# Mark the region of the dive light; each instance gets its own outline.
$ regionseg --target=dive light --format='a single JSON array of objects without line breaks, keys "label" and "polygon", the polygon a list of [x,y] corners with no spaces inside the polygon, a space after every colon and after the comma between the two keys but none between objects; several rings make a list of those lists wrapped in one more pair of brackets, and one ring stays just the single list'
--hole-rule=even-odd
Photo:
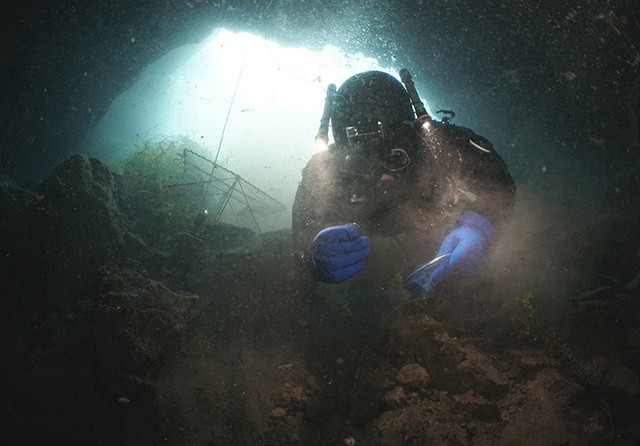
[{"label": "dive light", "polygon": [[420,99],[411,76],[407,69],[404,68],[399,71],[400,77],[408,92],[417,117],[417,121],[432,121],[432,118],[428,114],[425,109],[424,104]]},{"label": "dive light", "polygon": [[322,150],[327,148],[328,144],[328,130],[333,100],[335,94],[337,89],[336,84],[328,84],[323,113],[318,131],[315,138],[315,142],[316,150]]}]

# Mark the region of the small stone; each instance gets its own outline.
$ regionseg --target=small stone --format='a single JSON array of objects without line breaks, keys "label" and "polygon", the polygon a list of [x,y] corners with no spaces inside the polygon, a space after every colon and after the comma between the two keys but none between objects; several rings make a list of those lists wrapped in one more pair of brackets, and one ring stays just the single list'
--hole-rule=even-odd
[{"label": "small stone", "polygon": [[356,443],[355,439],[351,436],[347,436],[343,441],[344,445],[347,446],[354,446]]},{"label": "small stone", "polygon": [[600,422],[598,421],[596,417],[591,417],[587,422],[584,427],[584,432],[589,435],[593,435],[600,434],[604,432],[604,428]]},{"label": "small stone", "polygon": [[433,389],[428,389],[426,392],[425,396],[428,400],[436,402],[440,400],[440,394],[437,390]]},{"label": "small stone", "polygon": [[385,394],[383,399],[387,406],[393,409],[397,409],[405,406],[407,401],[407,397],[402,387],[398,386],[393,389]]},{"label": "small stone", "polygon": [[118,403],[124,406],[130,404],[130,400],[126,397],[124,396],[122,396],[117,399]]},{"label": "small stone", "polygon": [[299,386],[298,386],[294,388],[292,388],[289,392],[289,396],[292,403],[297,405],[302,404],[309,399],[307,393],[303,387]]},{"label": "small stone", "polygon": [[411,389],[419,390],[430,386],[432,381],[431,377],[423,367],[415,363],[404,365],[399,371],[396,378],[398,383]]}]

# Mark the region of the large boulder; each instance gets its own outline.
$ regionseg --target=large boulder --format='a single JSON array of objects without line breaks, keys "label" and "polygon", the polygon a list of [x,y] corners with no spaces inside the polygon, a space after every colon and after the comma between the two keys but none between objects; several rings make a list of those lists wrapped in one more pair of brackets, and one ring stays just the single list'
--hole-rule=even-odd
[{"label": "large boulder", "polygon": [[69,158],[56,167],[52,173],[42,184],[40,190],[41,199],[36,202],[27,210],[17,252],[17,269],[23,272],[22,281],[25,286],[30,285],[50,296],[76,296],[85,292],[95,280],[97,270],[106,263],[120,257],[132,255],[144,246],[133,232],[119,180],[101,161],[81,155],[77,155]]}]

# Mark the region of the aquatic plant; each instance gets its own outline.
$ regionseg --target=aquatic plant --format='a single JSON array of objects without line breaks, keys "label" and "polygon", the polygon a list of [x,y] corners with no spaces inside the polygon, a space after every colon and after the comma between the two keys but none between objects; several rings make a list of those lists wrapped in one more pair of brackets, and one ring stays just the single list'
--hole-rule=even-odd
[{"label": "aquatic plant", "polygon": [[558,334],[558,332],[547,325],[542,319],[538,310],[535,297],[533,293],[529,292],[518,298],[518,303],[524,314],[526,319],[519,322],[525,327],[519,333],[536,343],[541,343],[549,349],[550,353],[554,354],[559,359],[564,360],[570,363],[575,363],[576,359],[573,350],[564,338]]},{"label": "aquatic plant", "polygon": [[533,293],[528,292],[521,296],[518,300],[518,304],[523,311],[526,318],[526,321],[519,321],[524,325],[524,329],[519,333],[533,337],[536,329],[539,329],[541,324],[539,316],[535,303]]},{"label": "aquatic plant", "polygon": [[141,140],[134,153],[119,163],[116,170],[121,176],[124,189],[135,214],[140,232],[147,242],[163,248],[166,242],[178,233],[192,228],[198,213],[197,206],[180,197],[179,193],[171,187],[182,180],[183,162],[181,156],[185,149],[200,150],[198,144],[186,137],[177,136]]}]

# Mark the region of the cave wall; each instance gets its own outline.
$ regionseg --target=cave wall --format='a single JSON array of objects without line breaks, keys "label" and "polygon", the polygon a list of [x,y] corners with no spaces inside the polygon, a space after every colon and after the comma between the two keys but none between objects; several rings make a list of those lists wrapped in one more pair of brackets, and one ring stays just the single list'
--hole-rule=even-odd
[{"label": "cave wall", "polygon": [[0,123],[0,169],[25,185],[41,180],[60,159],[82,150],[78,145],[88,128],[105,114],[111,100],[130,85],[145,66],[179,45],[200,41],[217,25],[239,30],[255,30],[281,43],[319,48],[326,44],[338,45],[347,50],[361,50],[385,63],[410,67],[415,79],[445,93],[451,108],[464,111],[461,123],[468,124],[505,146],[514,139],[514,130],[533,121],[545,132],[544,136],[572,154],[611,164],[611,172],[636,160],[637,129],[630,124],[630,115],[637,111],[640,62],[640,8],[637,0],[618,1],[596,0],[579,2],[507,0],[394,2],[321,0],[294,1],[160,0],[98,2],[86,0],[53,4],[37,0],[30,0],[2,5],[5,25],[1,32],[3,55],[0,62]]}]

